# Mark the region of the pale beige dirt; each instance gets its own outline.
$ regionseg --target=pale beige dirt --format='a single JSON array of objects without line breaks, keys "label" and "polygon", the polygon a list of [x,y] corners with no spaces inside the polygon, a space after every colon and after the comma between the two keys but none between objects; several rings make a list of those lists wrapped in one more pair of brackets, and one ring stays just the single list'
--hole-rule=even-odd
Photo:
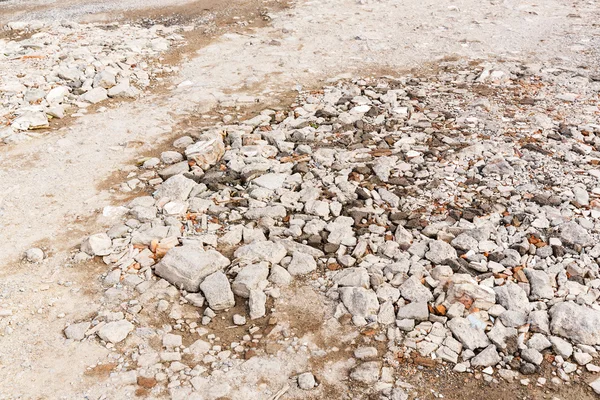
[{"label": "pale beige dirt", "polygon": [[[93,313],[101,296],[97,280],[104,267],[95,263],[70,265],[69,253],[86,234],[99,231],[110,222],[99,216],[104,206],[122,201],[123,196],[110,192],[111,183],[119,182],[139,156],[149,154],[162,141],[178,136],[181,119],[208,111],[219,104],[248,104],[249,99],[272,105],[301,87],[315,87],[333,77],[396,73],[448,56],[482,59],[504,58],[569,66],[586,65],[593,70],[598,68],[597,54],[600,47],[599,4],[592,1],[492,1],[458,0],[450,3],[433,0],[387,1],[321,0],[296,2],[291,8],[271,12],[271,22],[249,30],[233,24],[213,37],[198,38],[183,57],[173,58],[181,67],[181,72],[172,78],[171,84],[135,102],[109,104],[106,112],[84,116],[28,142],[0,148],[0,255],[0,308],[13,310],[13,317],[0,319],[0,398],[81,398],[87,393],[91,399],[110,392],[109,398],[125,398],[133,394],[106,379],[107,374],[84,374],[87,367],[106,360],[107,350],[92,342],[65,346],[62,331],[66,322],[77,321]],[[77,0],[62,2],[13,0],[0,3],[0,20],[62,18],[85,20],[122,18],[124,11],[136,10],[134,17],[157,12],[139,9],[148,6],[170,6],[164,2],[96,2]],[[24,250],[40,243],[52,256],[39,266],[19,262]],[[471,382],[464,398],[514,399],[503,390],[490,395],[486,386]],[[443,385],[425,377],[423,382],[447,390],[446,397],[456,398],[461,389],[459,378]],[[241,20],[258,21],[262,2],[253,2],[251,8],[242,8]],[[593,398],[587,389],[561,392],[561,399]],[[521,398],[552,398],[537,390],[525,395],[517,384]],[[304,365],[307,361],[301,358],[281,361]],[[329,367],[333,374],[338,367],[333,359]],[[225,8],[248,2],[237,0]],[[276,391],[280,381],[272,383]]]}]

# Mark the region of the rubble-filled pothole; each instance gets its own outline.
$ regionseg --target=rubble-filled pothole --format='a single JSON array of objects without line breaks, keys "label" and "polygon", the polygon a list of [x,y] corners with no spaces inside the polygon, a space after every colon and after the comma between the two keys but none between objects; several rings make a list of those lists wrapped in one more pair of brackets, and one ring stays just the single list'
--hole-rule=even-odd
[{"label": "rubble-filled pothole", "polygon": [[106,289],[102,311],[92,320],[70,325],[64,332],[69,340],[101,340],[119,356],[115,377],[156,395],[168,389],[172,398],[292,398],[321,398],[339,386],[352,385],[346,397],[404,399],[419,391],[402,372],[407,363],[420,368],[446,367],[492,384],[507,380],[551,390],[583,380],[600,393],[599,367],[594,361],[600,346],[600,280],[598,274],[600,197],[598,84],[582,71],[512,63],[474,65],[459,61],[442,63],[435,75],[344,81],[315,92],[302,93],[289,110],[263,110],[258,116],[237,124],[220,123],[179,138],[160,157],[147,159],[135,174],[135,187],[145,186],[153,191],[111,211],[122,214],[122,222],[84,240],[76,261],[99,255],[111,269],[101,277]]}]

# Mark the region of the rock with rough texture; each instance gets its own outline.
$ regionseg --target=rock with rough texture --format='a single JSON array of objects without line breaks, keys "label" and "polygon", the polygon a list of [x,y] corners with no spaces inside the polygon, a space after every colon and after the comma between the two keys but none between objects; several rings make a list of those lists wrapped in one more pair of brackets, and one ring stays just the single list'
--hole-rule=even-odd
[{"label": "rock with rough texture", "polygon": [[67,339],[75,340],[80,341],[85,338],[85,333],[89,328],[91,324],[87,322],[78,323],[72,324],[65,328],[64,333]]},{"label": "rock with rough texture", "polygon": [[600,311],[596,310],[570,302],[564,302],[553,306],[550,310],[550,328],[553,334],[569,339],[578,343],[589,345],[600,345]]},{"label": "rock with rough texture", "polygon": [[403,283],[400,287],[400,292],[402,297],[412,302],[428,302],[433,300],[433,295],[420,281],[416,276],[412,276]]},{"label": "rock with rough texture", "polygon": [[233,307],[235,304],[235,299],[228,280],[225,274],[221,271],[217,271],[210,275],[206,276],[206,277],[199,286],[200,289],[204,295],[211,309],[217,311],[227,309]]},{"label": "rock with rough texture", "polygon": [[37,263],[43,261],[44,257],[44,251],[39,248],[31,248],[26,251],[25,256],[26,260],[29,262],[33,263]]},{"label": "rock with rough texture", "polygon": [[551,299],[554,297],[554,293],[550,279],[546,272],[540,270],[536,270],[529,268],[523,270],[529,282],[531,288],[529,296],[529,299],[533,301],[543,299]]},{"label": "rock with rough texture", "polygon": [[196,186],[196,182],[182,175],[175,175],[163,182],[154,194],[155,199],[167,198],[173,200],[185,201],[188,197],[193,188]]},{"label": "rock with rough texture", "polygon": [[429,315],[429,311],[427,303],[423,301],[417,301],[404,306],[398,308],[397,315],[397,319],[412,319],[420,321],[424,321],[428,320]]},{"label": "rock with rough texture", "polygon": [[447,299],[448,303],[452,304],[465,299],[470,299],[474,301],[480,300],[491,304],[495,303],[496,295],[493,289],[487,286],[479,285],[475,279],[469,275],[465,274],[454,274],[448,279]]},{"label": "rock with rough texture", "polygon": [[314,375],[310,372],[306,372],[301,374],[297,377],[298,385],[302,390],[309,390],[313,389],[316,385],[316,383]]},{"label": "rock with rough texture", "polygon": [[90,236],[84,240],[81,246],[81,251],[82,251],[92,256],[105,256],[112,253],[112,242],[109,236],[105,233],[99,233]]},{"label": "rock with rough texture", "polygon": [[367,361],[369,362],[364,362],[356,366],[350,373],[350,379],[359,382],[366,384],[372,384],[378,381],[381,375],[381,362],[375,361]]},{"label": "rock with rough texture", "polygon": [[251,290],[259,289],[259,287],[265,283],[269,274],[268,263],[257,263],[259,264],[254,264],[243,267],[238,273],[231,286],[233,293],[241,297],[249,298]]},{"label": "rock with rough texture", "polygon": [[257,241],[240,247],[235,251],[234,256],[238,259],[245,262],[250,263],[265,261],[275,264],[279,263],[287,253],[285,248],[282,244],[270,241]]},{"label": "rock with rough texture", "polygon": [[493,158],[489,161],[487,163],[482,170],[482,175],[488,176],[496,174],[501,176],[508,175],[513,175],[515,172],[513,168],[503,157],[499,156]]},{"label": "rock with rough texture", "polygon": [[519,285],[509,281],[507,284],[494,288],[496,295],[497,302],[508,310],[517,311],[526,315],[530,312],[530,307],[528,297],[524,290]]},{"label": "rock with rough texture", "polygon": [[494,366],[500,362],[501,358],[498,353],[495,345],[491,344],[483,350],[471,360],[471,365],[474,367],[485,367]]},{"label": "rock with rough texture", "polygon": [[457,258],[457,253],[455,249],[449,244],[440,240],[436,240],[429,243],[429,249],[424,256],[433,263],[436,264],[443,264],[446,260],[453,259]]},{"label": "rock with rough texture", "polygon": [[467,318],[458,317],[450,320],[447,324],[448,327],[456,338],[462,343],[464,347],[470,350],[474,350],[480,348],[484,348],[488,346],[490,342],[483,329],[473,326]]},{"label": "rock with rough texture", "polygon": [[218,252],[214,250],[205,251],[198,247],[191,245],[171,248],[159,263],[155,266],[155,273],[177,287],[190,292],[198,292],[200,289],[200,283],[209,275],[229,265],[230,261]]},{"label": "rock with rough texture", "polygon": [[295,251],[292,256],[292,259],[290,263],[287,268],[288,272],[293,276],[306,274],[316,270],[317,266],[316,262],[312,256],[299,251]]},{"label": "rock with rough texture", "polygon": [[185,151],[185,154],[188,160],[194,161],[198,166],[204,170],[206,170],[217,163],[223,156],[225,151],[224,143],[220,133],[214,133],[209,135],[203,140],[201,140],[187,147]]},{"label": "rock with rough texture", "polygon": [[96,104],[107,99],[108,97],[108,93],[106,89],[102,87],[97,87],[90,90],[86,93],[83,96],[83,100],[93,104]]},{"label": "rock with rough texture", "polygon": [[587,232],[588,231],[576,222],[571,221],[566,223],[565,223],[560,226],[560,239],[565,243],[573,245],[588,246],[593,244],[593,239],[591,235]]},{"label": "rock with rough texture", "polygon": [[103,340],[115,344],[120,342],[124,340],[134,328],[134,325],[130,322],[124,319],[117,321],[109,322],[100,329],[97,334]]},{"label": "rock with rough texture", "polygon": [[379,309],[379,302],[375,293],[371,290],[360,287],[344,287],[339,289],[342,301],[344,305],[353,316],[366,317],[372,315],[376,315]]}]

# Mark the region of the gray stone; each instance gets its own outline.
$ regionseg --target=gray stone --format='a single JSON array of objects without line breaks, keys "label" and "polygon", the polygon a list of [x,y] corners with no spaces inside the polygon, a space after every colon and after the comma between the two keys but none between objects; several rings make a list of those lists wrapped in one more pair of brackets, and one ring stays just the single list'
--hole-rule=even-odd
[{"label": "gray stone", "polygon": [[554,297],[554,293],[549,276],[545,272],[540,270],[535,270],[530,268],[526,268],[523,270],[529,282],[531,288],[529,296],[529,299],[533,301],[543,299],[551,299]]},{"label": "gray stone", "polygon": [[504,326],[498,319],[494,326],[487,334],[489,338],[492,342],[499,350],[511,353],[515,352],[518,348],[518,334],[517,329],[509,327]]},{"label": "gray stone", "polygon": [[376,295],[374,291],[360,287],[343,287],[338,289],[341,295],[342,302],[346,308],[353,316],[366,317],[372,315],[377,315],[379,308],[379,303]]},{"label": "gray stone", "polygon": [[31,248],[26,251],[25,256],[26,260],[29,262],[33,263],[37,263],[43,261],[44,257],[44,251],[39,248]]},{"label": "gray stone", "polygon": [[217,163],[222,157],[225,151],[225,146],[220,133],[212,133],[204,136],[203,139],[187,147],[185,151],[185,154],[188,160],[193,160],[201,169],[206,170]]},{"label": "gray stone", "polygon": [[251,290],[258,289],[261,285],[265,283],[269,274],[268,263],[259,263],[257,264],[248,265],[240,269],[231,286],[233,293],[244,298],[249,298]]},{"label": "gray stone", "polygon": [[163,179],[166,180],[174,176],[184,174],[190,170],[190,166],[187,161],[182,161],[175,164],[169,166],[158,171],[158,175]]},{"label": "gray stone", "polygon": [[124,319],[122,320],[110,322],[103,326],[97,333],[99,337],[103,340],[114,344],[123,341],[134,329],[134,325],[130,322]]},{"label": "gray stone", "polygon": [[161,184],[154,194],[155,199],[167,198],[171,200],[176,200],[185,201],[188,197],[192,190],[196,186],[196,182],[181,175],[176,175],[171,177]]},{"label": "gray stone", "polygon": [[399,289],[402,297],[412,302],[428,302],[433,300],[433,295],[420,281],[417,277],[413,275],[402,284]]},{"label": "gray stone", "polygon": [[443,264],[446,260],[451,259],[455,259],[457,256],[456,250],[449,244],[440,240],[436,240],[429,243],[429,249],[424,256],[430,261],[435,264]]},{"label": "gray stone", "polygon": [[235,304],[235,299],[228,280],[225,274],[221,271],[217,271],[210,275],[206,276],[206,277],[199,286],[200,289],[204,295],[211,309],[217,311],[227,309],[233,307]]},{"label": "gray stone", "polygon": [[92,256],[105,256],[112,253],[112,242],[109,236],[105,233],[99,233],[90,236],[84,240],[81,246],[81,251],[82,251]]},{"label": "gray stone", "polygon": [[507,310],[499,316],[499,320],[507,327],[521,327],[527,323],[527,315],[519,311],[511,310]]},{"label": "gray stone", "polygon": [[474,367],[483,367],[494,366],[500,362],[501,358],[498,353],[495,345],[491,344],[483,350],[477,355],[471,359],[471,365]]},{"label": "gray stone", "polygon": [[420,321],[424,321],[428,320],[429,316],[429,311],[427,303],[423,301],[417,301],[404,306],[400,307],[397,312],[397,319],[412,319]]},{"label": "gray stone", "polygon": [[163,163],[168,164],[173,164],[178,163],[183,161],[183,155],[180,153],[176,151],[166,151],[162,153],[161,154],[160,158]]},{"label": "gray stone", "polygon": [[366,384],[371,384],[376,383],[379,379],[381,375],[381,362],[375,361],[370,361],[361,363],[354,367],[350,373],[350,379],[359,382]]},{"label": "gray stone", "polygon": [[490,342],[483,329],[472,325],[467,318],[457,317],[450,320],[447,324],[448,327],[456,338],[462,343],[464,347],[470,350],[474,350],[478,348],[484,348],[488,346]]},{"label": "gray stone", "polygon": [[566,359],[570,358],[573,353],[573,346],[567,341],[559,337],[555,336],[550,336],[550,341],[552,345],[552,348],[554,352],[562,357],[566,360]]},{"label": "gray stone", "polygon": [[312,256],[298,251],[295,251],[292,256],[292,259],[290,263],[287,268],[288,272],[293,276],[306,274],[316,270],[317,266],[316,262]]},{"label": "gray stone", "polygon": [[366,288],[370,288],[370,279],[369,275],[367,271],[364,267],[355,267],[353,268],[346,268],[336,273],[333,278],[333,282],[340,286],[362,287]]},{"label": "gray stone", "polygon": [[527,315],[530,310],[529,301],[526,293],[519,285],[512,282],[507,282],[504,286],[494,287],[494,290],[496,294],[496,302],[509,310],[517,311]]},{"label": "gray stone", "polygon": [[265,293],[261,290],[254,289],[250,291],[249,300],[249,313],[252,320],[260,318],[266,315],[266,302],[267,298]]},{"label": "gray stone", "polygon": [[593,239],[591,235],[587,231],[587,230],[577,223],[573,221],[565,223],[560,226],[560,239],[564,242],[573,245],[579,245],[584,247],[593,244]]},{"label": "gray stone", "polygon": [[262,175],[252,181],[255,184],[259,186],[267,189],[274,190],[278,189],[282,187],[286,179],[290,175],[279,173],[269,173]]},{"label": "gray stone", "polygon": [[545,334],[549,334],[550,332],[548,312],[545,310],[540,310],[538,311],[534,311],[530,313],[528,321],[530,325],[530,330],[533,332],[537,332]]},{"label": "gray stone", "polygon": [[526,361],[531,362],[531,363],[540,366],[543,360],[543,355],[538,351],[534,349],[527,348],[522,350],[521,351],[521,358]]},{"label": "gray stone", "polygon": [[265,261],[275,264],[279,263],[286,255],[286,249],[282,244],[270,241],[256,241],[254,242],[240,247],[235,251],[234,256],[241,261],[251,263]]},{"label": "gray stone", "polygon": [[582,352],[577,352],[573,354],[574,361],[575,360],[579,365],[584,366],[592,361],[593,359],[592,355]]},{"label": "gray stone", "polygon": [[488,161],[482,170],[482,174],[485,176],[488,176],[496,174],[501,176],[508,175],[513,175],[515,172],[513,167],[501,156],[497,156]]},{"label": "gray stone", "polygon": [[527,342],[527,347],[533,349],[534,349],[540,352],[552,346],[552,344],[546,337],[546,336],[539,333],[534,333]]},{"label": "gray stone", "polygon": [[107,99],[108,97],[108,93],[106,89],[101,87],[97,87],[92,89],[87,92],[82,96],[83,100],[93,104],[96,104]]},{"label": "gray stone", "polygon": [[272,265],[270,273],[268,280],[275,285],[280,286],[287,286],[292,282],[293,278],[289,272],[284,268],[278,265]]},{"label": "gray stone", "polygon": [[177,287],[185,290],[189,292],[198,292],[200,289],[200,283],[209,275],[224,268],[230,264],[229,260],[218,252],[214,250],[205,251],[200,248],[193,245],[186,245],[179,247],[175,247],[169,250],[160,262],[155,266],[155,273]]},{"label": "gray stone", "polygon": [[462,233],[452,240],[451,245],[456,248],[460,250],[467,251],[471,250],[478,251],[478,241],[470,235],[466,233]]},{"label": "gray stone", "polygon": [[307,372],[300,374],[297,379],[298,381],[298,386],[303,390],[309,390],[313,389],[316,385],[316,383],[314,375],[310,372]]},{"label": "gray stone", "polygon": [[64,333],[67,339],[75,340],[80,341],[84,339],[86,331],[88,330],[91,324],[87,322],[78,323],[72,324],[65,328]]},{"label": "gray stone", "polygon": [[588,384],[597,395],[600,395],[600,378],[598,378],[593,381]]},{"label": "gray stone", "polygon": [[576,342],[589,345],[596,345],[600,344],[600,311],[596,310],[570,302],[564,302],[553,306],[550,310],[550,316],[551,318],[550,327],[553,334],[564,337]]}]

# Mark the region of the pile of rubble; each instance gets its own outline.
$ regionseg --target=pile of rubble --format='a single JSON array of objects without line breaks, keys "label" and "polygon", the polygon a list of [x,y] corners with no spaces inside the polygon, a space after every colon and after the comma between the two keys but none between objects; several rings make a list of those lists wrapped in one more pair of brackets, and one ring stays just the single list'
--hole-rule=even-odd
[{"label": "pile of rubble", "polygon": [[62,118],[66,115],[78,116],[84,114],[89,106],[100,103],[110,98],[134,98],[158,76],[174,71],[172,67],[161,65],[157,58],[172,47],[183,44],[182,27],[155,25],[149,28],[126,24],[79,24],[72,22],[57,22],[51,23],[35,22],[14,22],[7,25],[4,31],[11,34],[20,33],[28,38],[20,40],[0,39],[0,139],[7,143],[23,140],[28,130],[47,128],[51,118]]},{"label": "pile of rubble", "polygon": [[[221,333],[210,331],[216,315],[243,302],[248,313],[233,315],[232,323],[240,327],[270,315],[269,298],[278,298],[287,285],[309,283],[334,304],[334,319],[349,318],[358,329],[376,331],[375,340],[387,344],[386,356],[373,347],[359,348],[349,378],[391,399],[407,398],[403,389],[393,382],[394,368],[413,355],[452,364],[460,372],[483,369],[485,380],[510,379],[538,372],[544,363],[553,366],[552,385],[567,382],[582,371],[600,372],[593,360],[600,348],[600,290],[598,233],[600,212],[600,131],[598,101],[599,83],[583,71],[505,63],[497,66],[445,63],[435,75],[341,82],[317,92],[303,93],[289,111],[266,110],[242,123],[215,126],[175,140],[172,150],[147,160],[129,179],[152,189],[152,196],[140,196],[119,209],[124,221],[83,241],[77,261],[99,255],[112,269],[104,276],[106,308],[93,319],[66,327],[66,338],[79,340],[96,335],[110,347],[125,340],[143,320],[165,312],[174,322],[162,335],[163,350],[143,346],[131,352],[141,378],[167,381],[172,393],[208,390],[211,372],[231,368],[255,351],[252,324],[243,340],[225,345],[212,340]],[[297,377],[301,389],[312,389],[319,381],[310,373]],[[183,347],[178,330],[198,339]],[[182,304],[194,305],[196,311],[183,315]],[[193,361],[181,362],[186,353],[197,356]],[[600,380],[591,385],[600,392]],[[130,181],[121,189],[131,191]]]}]

